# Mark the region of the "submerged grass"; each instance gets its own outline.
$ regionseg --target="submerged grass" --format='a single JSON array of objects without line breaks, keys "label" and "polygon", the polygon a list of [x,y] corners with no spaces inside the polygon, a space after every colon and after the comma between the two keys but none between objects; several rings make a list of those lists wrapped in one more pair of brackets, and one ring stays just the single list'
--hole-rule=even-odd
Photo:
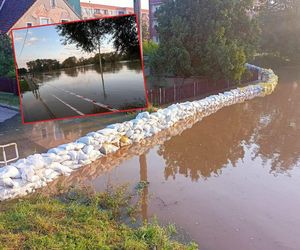
[{"label": "submerged grass", "polygon": [[123,211],[128,211],[130,196],[126,196],[123,189],[118,189],[111,192],[96,194],[74,190],[68,192],[57,197],[53,197],[37,196],[16,202],[3,205],[0,215],[0,249],[139,249],[199,249],[194,242],[187,245],[182,244],[172,239],[172,235],[176,233],[176,228],[172,225],[163,228],[155,221],[151,223],[145,223],[138,227],[131,227],[121,221]]}]

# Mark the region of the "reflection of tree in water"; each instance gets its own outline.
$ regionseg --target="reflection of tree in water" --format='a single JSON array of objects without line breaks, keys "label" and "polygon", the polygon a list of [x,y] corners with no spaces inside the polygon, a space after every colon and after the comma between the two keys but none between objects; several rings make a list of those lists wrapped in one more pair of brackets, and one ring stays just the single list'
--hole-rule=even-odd
[{"label": "reflection of tree in water", "polygon": [[191,129],[184,131],[182,135],[179,135],[164,143],[160,148],[158,153],[163,156],[166,162],[165,177],[173,176],[174,179],[177,174],[181,174],[194,180],[198,180],[201,176],[205,178],[215,175],[219,175],[224,167],[230,163],[235,166],[239,159],[244,159],[244,144],[247,148],[251,145],[255,145],[255,150],[251,151],[252,159],[259,157],[263,160],[263,165],[271,163],[271,172],[278,173],[285,172],[300,164],[300,131],[299,127],[300,121],[300,83],[288,83],[280,84],[277,90],[273,94],[262,99],[256,99],[239,105],[235,105],[224,109],[206,118]]},{"label": "reflection of tree in water", "polygon": [[141,61],[140,60],[136,60],[134,61],[128,61],[126,64],[126,65],[129,70],[133,70],[137,73],[141,73],[142,71]]},{"label": "reflection of tree in water", "polygon": [[35,82],[42,85],[44,83],[45,83],[58,79],[61,75],[61,71],[59,70],[55,71],[53,71],[48,73],[38,74],[34,74],[34,76],[33,77]]},{"label": "reflection of tree in water", "polygon": [[[174,176],[179,173],[191,178],[194,181],[198,180],[201,176],[205,178],[212,176],[213,174],[217,175],[221,173],[221,169],[230,162],[235,166],[239,158],[244,158],[244,150],[242,144],[243,141],[248,141],[251,137],[253,131],[259,119],[254,116],[250,119],[246,121],[247,117],[247,112],[252,113],[253,111],[247,105],[243,104],[230,107],[218,112],[198,123],[191,129],[186,130],[182,134],[177,136],[166,142],[160,148],[158,153],[163,156],[166,162],[165,177]],[[248,109],[246,111],[242,109]]]},{"label": "reflection of tree in water", "polygon": [[[271,172],[284,172],[291,169],[300,163],[300,130],[299,126],[300,122],[300,81],[297,82],[289,79],[292,76],[285,75],[281,75],[281,80],[282,84],[280,84],[275,92],[272,96],[266,98],[264,105],[265,115],[265,120],[261,121],[264,125],[255,136],[255,143],[259,145],[259,150],[255,156],[261,155],[266,160],[271,158],[272,164]],[[295,78],[295,74],[290,72],[291,75]],[[298,73],[298,79],[300,79],[300,74]],[[281,105],[274,105],[274,103],[279,104]]]},{"label": "reflection of tree in water", "polygon": [[[112,73],[117,73],[122,70],[123,66],[123,65],[117,62],[113,63],[114,62],[110,63],[105,63],[104,66],[103,70],[105,74],[107,72]],[[96,72],[100,74],[101,74],[100,68],[99,67],[95,67]]]},{"label": "reflection of tree in water", "polygon": [[79,73],[79,69],[76,67],[72,67],[74,68],[65,68],[64,71],[65,74],[71,77],[78,77]]}]

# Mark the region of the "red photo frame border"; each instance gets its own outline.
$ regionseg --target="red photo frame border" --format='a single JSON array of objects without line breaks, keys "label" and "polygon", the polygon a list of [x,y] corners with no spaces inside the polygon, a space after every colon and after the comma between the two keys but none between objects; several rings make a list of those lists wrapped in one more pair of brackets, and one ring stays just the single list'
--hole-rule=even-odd
[{"label": "red photo frame border", "polygon": [[[107,16],[99,18],[86,19],[82,20],[77,20],[65,22],[55,23],[43,25],[38,25],[29,27],[25,27],[15,28],[11,29],[10,33],[12,41],[12,45],[15,68],[17,84],[20,103],[20,110],[22,123],[23,125],[40,123],[44,122],[75,119],[81,118],[101,116],[105,115],[123,113],[129,112],[142,111],[146,110],[149,106],[148,94],[145,74],[144,67],[144,61],[143,57],[142,44],[140,32],[140,27],[137,16],[136,14],[123,14],[121,15]],[[18,30],[22,30],[35,28],[49,26],[72,23],[92,21],[95,20],[100,20],[110,18],[119,18],[125,16],[134,16],[136,21],[138,33],[138,37],[140,50],[140,54],[142,67],[142,71],[144,82],[144,86],[146,103],[146,107],[142,108],[137,108],[124,110],[112,111],[103,113],[91,114],[87,114],[83,116],[73,116],[62,118],[58,118],[28,122],[24,122],[24,116],[22,104],[21,92],[19,79],[18,68],[16,57],[16,53],[14,43],[14,38],[13,31]]]}]

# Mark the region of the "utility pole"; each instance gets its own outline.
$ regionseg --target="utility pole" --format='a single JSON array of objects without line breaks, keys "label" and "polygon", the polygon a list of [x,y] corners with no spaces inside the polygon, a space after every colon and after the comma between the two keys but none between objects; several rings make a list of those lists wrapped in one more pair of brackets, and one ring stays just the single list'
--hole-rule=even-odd
[{"label": "utility pole", "polygon": [[143,34],[142,29],[142,22],[141,5],[141,0],[133,0],[134,8],[134,12],[137,16],[138,25],[140,33],[140,40],[142,46],[143,37],[142,32]]}]

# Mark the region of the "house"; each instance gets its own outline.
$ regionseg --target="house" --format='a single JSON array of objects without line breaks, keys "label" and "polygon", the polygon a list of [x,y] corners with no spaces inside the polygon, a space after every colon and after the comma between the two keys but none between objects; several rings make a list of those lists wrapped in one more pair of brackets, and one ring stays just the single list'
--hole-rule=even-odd
[{"label": "house", "polygon": [[157,23],[157,19],[155,15],[156,12],[159,8],[164,2],[166,0],[149,0],[149,16],[150,24],[149,29],[150,33],[150,37],[154,42],[159,43],[159,37],[156,29]]},{"label": "house", "polygon": [[78,9],[79,0],[24,0],[0,0],[0,33],[9,33],[11,29],[16,28],[25,27],[29,27],[33,26],[53,23],[57,23],[81,19],[80,14],[77,13]]},{"label": "house", "polygon": [[[81,14],[83,19],[96,18],[100,17],[111,16],[127,14],[133,14],[135,10],[131,7],[122,7],[106,5],[90,3],[81,2]],[[145,9],[142,9],[141,12],[142,13],[141,18],[143,23],[149,24],[149,10]]]}]

